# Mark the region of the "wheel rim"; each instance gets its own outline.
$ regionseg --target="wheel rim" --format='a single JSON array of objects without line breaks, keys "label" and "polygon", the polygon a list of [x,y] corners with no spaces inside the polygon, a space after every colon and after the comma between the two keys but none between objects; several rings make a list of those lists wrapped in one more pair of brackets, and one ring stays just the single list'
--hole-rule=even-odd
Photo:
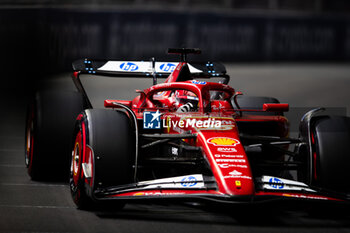
[{"label": "wheel rim", "polygon": [[33,121],[33,113],[32,113],[29,120],[28,121],[26,132],[26,144],[25,159],[25,163],[27,167],[27,168],[31,168],[31,166],[33,158],[33,153],[34,137],[33,130],[34,126]]},{"label": "wheel rim", "polygon": [[82,136],[80,130],[77,134],[72,153],[71,166],[71,176],[73,180],[74,185],[76,186],[78,185],[81,167],[81,158],[82,146],[81,147]]}]

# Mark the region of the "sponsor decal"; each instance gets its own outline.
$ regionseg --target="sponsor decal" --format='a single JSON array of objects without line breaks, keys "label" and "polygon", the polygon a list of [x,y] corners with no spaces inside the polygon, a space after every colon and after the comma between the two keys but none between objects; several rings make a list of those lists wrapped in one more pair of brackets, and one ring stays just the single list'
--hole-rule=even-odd
[{"label": "sponsor decal", "polygon": [[160,66],[160,70],[166,72],[173,72],[175,70],[176,66],[175,64],[169,63],[165,63],[161,65]]},{"label": "sponsor decal", "polygon": [[312,192],[316,192],[315,190],[308,188],[310,187],[306,184],[298,181],[268,176],[263,176],[257,179],[258,182],[262,183],[262,187],[263,189],[278,190],[286,190],[301,191]]},{"label": "sponsor decal", "polygon": [[190,175],[176,177],[172,177],[153,180],[139,182],[138,185],[142,186],[143,189],[157,189],[178,188],[182,189],[186,188],[199,189],[206,187],[204,185],[203,178],[202,174],[194,174]]},{"label": "sponsor decal", "polygon": [[[131,72],[129,71],[146,72],[152,72],[152,70],[150,62],[136,61],[109,61],[102,66],[103,67],[98,68],[98,70],[107,71],[124,71]],[[176,67],[180,63],[176,62],[156,62],[155,64],[155,68],[156,72],[165,72],[169,73],[175,70],[179,70],[183,67],[182,66]],[[192,65],[188,64],[189,69],[191,73],[201,73],[204,71],[194,68]],[[90,62],[92,61],[87,61]]]},{"label": "sponsor decal", "polygon": [[223,163],[224,164],[219,164],[217,165],[221,168],[227,169],[225,168],[232,168],[236,167],[241,168],[248,168],[247,165],[233,164]]},{"label": "sponsor decal", "polygon": [[253,179],[249,176],[239,176],[241,175],[237,176],[229,175],[231,176],[224,176],[225,179],[242,179],[251,180]]},{"label": "sponsor decal", "polygon": [[184,177],[181,181],[181,185],[184,187],[192,187],[196,185],[197,184],[197,180],[196,177],[192,176],[187,176],[189,177]]},{"label": "sponsor decal", "polygon": [[216,162],[221,163],[221,162],[228,163],[232,163],[230,162],[235,163],[244,163],[247,161],[244,159],[216,159]]},{"label": "sponsor decal", "polygon": [[284,182],[281,180],[275,177],[271,177],[269,180],[269,184],[270,182],[269,186],[275,189],[283,189],[284,187]]},{"label": "sponsor decal", "polygon": [[233,171],[229,173],[229,174],[233,176],[242,175],[242,173],[236,170],[233,170]]},{"label": "sponsor decal", "polygon": [[220,102],[219,105],[220,106],[214,105],[212,105],[212,109],[216,111],[219,111],[224,108]]},{"label": "sponsor decal", "polygon": [[160,196],[177,195],[182,195],[186,193],[184,192],[163,192],[157,191],[153,191],[151,192],[139,192],[132,195],[135,196]]},{"label": "sponsor decal", "polygon": [[143,128],[146,129],[160,129],[161,127],[161,118],[160,120],[161,112],[160,114],[158,109],[157,112],[151,112],[145,111],[143,114]]},{"label": "sponsor decal", "polygon": [[319,200],[329,200],[329,199],[325,197],[315,196],[308,196],[300,194],[282,194],[282,196],[296,198],[314,199]]},{"label": "sponsor decal", "polygon": [[240,143],[237,139],[226,137],[215,137],[208,139],[207,142],[216,146],[235,146]]},{"label": "sponsor decal", "polygon": [[215,154],[214,156],[217,158],[244,158],[244,156],[242,155],[234,155],[220,154]]},{"label": "sponsor decal", "polygon": [[246,179],[250,180],[253,179],[249,176],[243,175],[242,177],[242,173],[236,170],[234,170],[228,174],[230,175],[228,176],[224,176],[225,179],[229,178],[242,179]]},{"label": "sponsor decal", "polygon": [[177,157],[178,153],[178,148],[177,147],[173,147],[171,148],[172,154],[172,155],[176,155]]},{"label": "sponsor decal", "polygon": [[142,196],[147,195],[143,192],[141,192],[133,194],[133,196]]},{"label": "sponsor decal", "polygon": [[221,123],[222,126],[221,126],[220,130],[232,130],[235,126],[235,121],[231,119],[229,120],[222,120]]},{"label": "sponsor decal", "polygon": [[230,147],[221,147],[217,148],[218,153],[219,152],[226,153],[231,153],[236,152],[238,151],[234,148]]},{"label": "sponsor decal", "polygon": [[204,85],[207,83],[204,81],[193,80],[192,83],[195,84]]},{"label": "sponsor decal", "polygon": [[139,68],[135,63],[129,62],[125,62],[120,65],[120,69],[124,70],[125,71],[135,71],[139,69]]}]

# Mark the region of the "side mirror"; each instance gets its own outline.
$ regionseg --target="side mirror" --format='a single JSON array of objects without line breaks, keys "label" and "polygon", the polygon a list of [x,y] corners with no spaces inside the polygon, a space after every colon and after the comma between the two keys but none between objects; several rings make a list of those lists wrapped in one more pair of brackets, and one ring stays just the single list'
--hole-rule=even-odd
[{"label": "side mirror", "polygon": [[130,108],[131,108],[132,102],[133,101],[123,100],[114,100],[108,99],[104,101],[104,107],[109,108],[119,108],[118,106],[113,103],[118,103],[126,106]]},{"label": "side mirror", "polygon": [[[239,91],[238,91],[234,93],[233,98],[235,104],[238,109],[241,109],[238,103],[237,98],[239,95],[243,95],[243,93]],[[242,116],[242,112],[240,110],[239,114],[241,118]]]},{"label": "side mirror", "polygon": [[273,103],[267,103],[263,104],[263,111],[270,112],[285,112],[289,111],[289,104],[281,103],[277,104]]}]

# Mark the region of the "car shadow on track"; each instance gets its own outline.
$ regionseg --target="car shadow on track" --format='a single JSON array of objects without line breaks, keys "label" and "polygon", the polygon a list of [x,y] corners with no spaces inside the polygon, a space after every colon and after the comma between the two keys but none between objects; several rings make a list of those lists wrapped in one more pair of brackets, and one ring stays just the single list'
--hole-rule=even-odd
[{"label": "car shadow on track", "polygon": [[206,224],[250,226],[263,227],[282,227],[305,228],[317,228],[321,227],[334,228],[343,228],[350,229],[350,219],[349,208],[345,208],[337,206],[313,206],[309,205],[305,206],[296,206],[286,209],[278,204],[274,205],[244,206],[230,205],[232,206],[206,205],[194,205],[193,203],[185,205],[143,205],[133,204],[127,205],[124,209],[119,211],[107,210],[99,210],[94,213],[101,218],[115,219],[169,222],[178,222],[192,224]]}]

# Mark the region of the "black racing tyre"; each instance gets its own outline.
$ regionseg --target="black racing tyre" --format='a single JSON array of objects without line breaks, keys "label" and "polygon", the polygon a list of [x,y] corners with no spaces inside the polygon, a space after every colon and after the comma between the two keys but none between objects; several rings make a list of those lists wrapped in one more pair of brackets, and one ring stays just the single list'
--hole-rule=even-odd
[{"label": "black racing tyre", "polygon": [[[94,189],[102,189],[108,187],[127,184],[133,182],[133,166],[135,159],[135,134],[131,123],[128,116],[123,112],[104,109],[90,109],[84,111],[79,117],[76,125],[74,145],[72,151],[72,157],[70,179],[70,186],[73,199],[78,208],[83,209],[88,209],[92,207],[96,207],[96,204],[91,201],[99,198],[92,195]],[[86,177],[82,167],[83,163],[87,164],[90,163],[88,167],[94,168],[89,171],[89,177]],[[121,208],[125,204],[122,202],[114,202],[113,208]],[[87,153],[89,149],[93,153]],[[90,154],[92,158],[88,158]]]},{"label": "black racing tyre", "polygon": [[[247,109],[262,109],[264,103],[280,103],[276,98],[270,97],[251,96],[239,95],[241,96],[237,96],[237,102],[239,106],[235,103],[233,99],[232,100],[232,104],[234,108]],[[280,113],[270,112],[249,112],[250,115],[284,115]]]},{"label": "black racing tyre", "polygon": [[311,130],[312,136],[312,145],[313,153],[310,157],[312,161],[313,167],[312,175],[313,185],[332,191],[350,193],[350,183],[348,182],[350,179],[350,153],[349,149],[350,139],[350,118],[343,116],[319,116],[312,119],[312,126]]},{"label": "black racing tyre", "polygon": [[77,92],[65,91],[43,91],[36,93],[28,108],[27,115],[25,137],[25,162],[29,176],[34,180],[62,180],[67,178],[69,168],[70,154],[71,137],[74,127],[76,117],[83,109],[83,99],[81,94]]},{"label": "black racing tyre", "polygon": [[[90,163],[90,169],[93,169],[93,161],[87,150],[89,149],[87,141],[88,139],[88,129],[86,119],[83,114],[80,114],[77,119],[76,125],[75,125],[73,141],[72,146],[72,152],[70,172],[70,177],[69,181],[71,193],[73,200],[77,207],[81,209],[86,209],[94,207],[94,203],[87,193],[89,190],[88,186],[92,186],[93,182],[91,178],[86,176],[83,171],[82,163]],[[85,182],[88,185],[85,188]]]}]

